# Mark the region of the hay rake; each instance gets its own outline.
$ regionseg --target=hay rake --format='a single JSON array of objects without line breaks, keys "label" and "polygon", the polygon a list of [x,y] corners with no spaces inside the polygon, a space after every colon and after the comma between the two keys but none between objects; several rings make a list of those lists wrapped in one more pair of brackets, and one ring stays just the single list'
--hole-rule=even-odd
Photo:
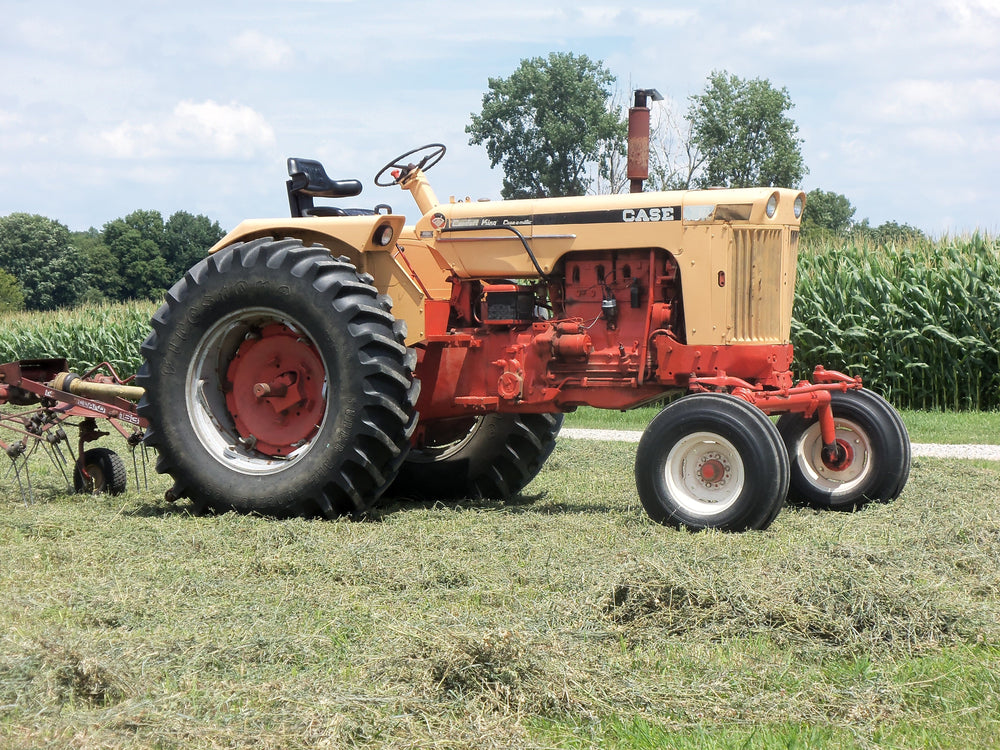
[{"label": "hay rake", "polygon": [[[86,446],[112,433],[101,429],[99,420],[103,420],[124,438],[132,454],[133,474],[138,485],[141,471],[142,484],[149,486],[146,471],[147,455],[141,439],[148,422],[137,414],[135,405],[144,391],[121,379],[109,363],[104,362],[81,375],[69,373],[66,359],[52,358],[19,361],[0,365],[0,446],[12,463],[6,476],[15,475],[22,499],[26,502],[35,500],[28,460],[39,451],[48,457],[67,483],[77,492],[102,492],[119,495],[126,489],[127,481],[124,461],[115,451],[102,447]],[[74,444],[66,430],[78,430],[78,437]],[[72,481],[67,471],[72,466]]]}]

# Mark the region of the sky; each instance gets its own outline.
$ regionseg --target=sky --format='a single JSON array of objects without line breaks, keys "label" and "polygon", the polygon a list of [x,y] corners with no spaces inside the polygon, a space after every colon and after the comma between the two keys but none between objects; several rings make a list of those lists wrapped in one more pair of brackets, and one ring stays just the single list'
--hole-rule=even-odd
[{"label": "sky", "polygon": [[801,187],[845,194],[856,208],[855,220],[907,222],[933,235],[1000,230],[1000,0],[694,2],[547,0],[246,0],[236,1],[0,0],[0,216],[25,211],[56,219],[75,231],[95,227],[139,209],[205,214],[229,230],[243,218],[287,216],[285,157],[319,158],[333,178],[360,178],[366,187],[352,205],[388,203],[413,222],[416,211],[408,194],[371,184],[376,171],[396,156],[424,143],[444,142],[449,152],[429,176],[439,197],[499,198],[503,174],[490,166],[484,147],[469,145],[465,127],[482,102],[490,77],[507,77],[525,59],[566,51],[603,61],[616,77],[625,102],[633,88],[657,88],[678,113],[716,69],[744,78],[765,78],[789,94],[808,172]]}]

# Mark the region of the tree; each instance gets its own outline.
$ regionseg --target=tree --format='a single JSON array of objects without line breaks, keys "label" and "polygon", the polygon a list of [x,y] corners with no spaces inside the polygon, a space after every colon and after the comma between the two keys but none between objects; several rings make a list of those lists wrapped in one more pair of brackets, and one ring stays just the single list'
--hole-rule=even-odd
[{"label": "tree", "polygon": [[103,233],[92,227],[85,231],[71,233],[71,240],[78,249],[85,263],[85,269],[83,277],[87,287],[84,300],[88,302],[96,302],[108,300],[118,300],[122,298],[122,283],[118,260],[104,242]]},{"label": "tree", "polygon": [[837,235],[844,235],[851,229],[856,209],[851,204],[848,198],[844,195],[826,191],[817,188],[807,193],[806,207],[802,217],[801,229],[803,236],[812,237],[826,233]]},{"label": "tree", "polygon": [[590,182],[586,175],[588,165],[596,164],[603,150],[622,146],[626,138],[626,125],[621,116],[608,108],[614,78],[601,62],[590,60],[587,56],[553,52],[548,56],[522,60],[519,67],[507,78],[490,78],[480,114],[472,114],[471,124],[466,128],[471,144],[485,145],[493,167],[502,163],[504,174],[502,193],[503,198],[544,197],[579,195],[585,193]]},{"label": "tree", "polygon": [[0,269],[0,313],[23,310],[24,306],[24,295],[20,285],[16,278],[5,270]]},{"label": "tree", "polygon": [[875,227],[871,226],[867,218],[859,222],[855,223],[852,227],[850,235],[857,240],[878,245],[911,245],[926,241],[927,237],[921,229],[905,223],[901,224],[895,221],[887,221]]},{"label": "tree", "polygon": [[164,243],[164,223],[160,212],[152,210],[137,210],[123,218],[108,222],[103,229],[103,240],[111,254],[117,261],[121,284],[120,299],[148,299],[160,296],[173,282],[171,271],[162,250]]},{"label": "tree", "polygon": [[650,159],[648,188],[652,190],[687,190],[694,184],[704,162],[705,157],[693,142],[692,123],[687,117],[679,114],[676,107],[663,103],[667,106],[661,106],[657,122],[651,129],[649,155]]},{"label": "tree", "polygon": [[184,211],[177,211],[166,222],[163,233],[163,252],[166,259],[172,281],[179,280],[189,268],[206,256],[208,249],[220,240],[225,233],[217,222],[213,222],[204,215],[193,215]]},{"label": "tree", "polygon": [[688,116],[692,125],[692,142],[704,156],[704,174],[698,181],[702,187],[714,186],[737,187],[766,186],[796,187],[807,172],[800,150],[801,139],[797,138],[798,127],[785,113],[794,106],[785,88],[776,89],[765,79],[745,80],[722,71],[714,71],[709,77],[707,86],[702,93],[691,97],[691,109]]},{"label": "tree", "polygon": [[13,213],[0,219],[0,267],[18,280],[24,293],[24,306],[30,310],[47,310],[74,305],[85,292],[86,284],[82,276],[85,266],[83,259],[71,242],[68,228],[59,222],[39,215],[23,213]]}]

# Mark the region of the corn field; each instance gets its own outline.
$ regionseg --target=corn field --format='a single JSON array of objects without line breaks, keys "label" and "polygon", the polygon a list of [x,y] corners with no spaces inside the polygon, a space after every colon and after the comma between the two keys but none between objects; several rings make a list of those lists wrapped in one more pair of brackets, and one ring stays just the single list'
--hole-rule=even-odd
[{"label": "corn field", "polygon": [[1000,355],[997,338],[1000,331],[1000,239],[976,233],[961,239],[947,238],[906,247],[877,247],[845,243],[806,248],[801,252],[791,337],[800,374],[807,374],[817,363],[864,377],[866,384],[900,408],[938,410],[990,410],[1000,408]]},{"label": "corn field", "polygon": [[134,375],[141,363],[139,347],[150,330],[150,319],[158,305],[152,302],[124,303],[92,305],[57,312],[7,313],[0,315],[0,363],[25,359],[66,357],[71,371],[80,374],[105,361],[109,362],[123,378]]},{"label": "corn field", "polygon": [[[1000,408],[1000,351],[996,340],[1000,329],[1000,239],[977,234],[964,238],[929,241],[904,248],[834,242],[801,249],[792,333],[798,373],[804,377],[818,364],[863,376],[868,386],[884,395],[899,408],[938,410],[990,410]],[[66,356],[73,371],[80,373],[107,360],[124,376],[135,374],[141,363],[139,347],[147,334],[155,302],[89,306],[56,313],[11,313],[0,315],[0,362],[43,357]]]}]

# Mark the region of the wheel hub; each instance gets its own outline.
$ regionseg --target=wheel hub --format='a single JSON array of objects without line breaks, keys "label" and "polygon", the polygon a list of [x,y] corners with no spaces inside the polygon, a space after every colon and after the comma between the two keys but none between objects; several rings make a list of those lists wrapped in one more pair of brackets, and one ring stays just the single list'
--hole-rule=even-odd
[{"label": "wheel hub", "polygon": [[802,473],[804,481],[815,490],[843,496],[854,492],[866,482],[874,470],[873,449],[871,438],[859,423],[839,416],[836,420],[836,436],[837,456],[832,456],[830,451],[825,451],[820,428],[815,422],[808,427],[794,446],[795,461]]},{"label": "wheel hub", "polygon": [[718,488],[724,483],[729,473],[729,469],[721,455],[717,453],[713,453],[705,456],[700,463],[698,470],[698,476],[704,485],[709,488]]},{"label": "wheel hub", "polygon": [[831,471],[843,471],[852,465],[854,458],[854,452],[852,447],[849,442],[839,437],[836,441],[837,450],[835,454],[824,449],[821,454],[821,456],[824,466]]},{"label": "wheel hub", "polygon": [[325,371],[321,358],[312,343],[283,324],[272,324],[261,329],[259,336],[248,337],[242,342],[227,369],[226,403],[244,445],[266,455],[278,457],[288,455],[313,437],[319,428],[326,405],[324,393]]}]

